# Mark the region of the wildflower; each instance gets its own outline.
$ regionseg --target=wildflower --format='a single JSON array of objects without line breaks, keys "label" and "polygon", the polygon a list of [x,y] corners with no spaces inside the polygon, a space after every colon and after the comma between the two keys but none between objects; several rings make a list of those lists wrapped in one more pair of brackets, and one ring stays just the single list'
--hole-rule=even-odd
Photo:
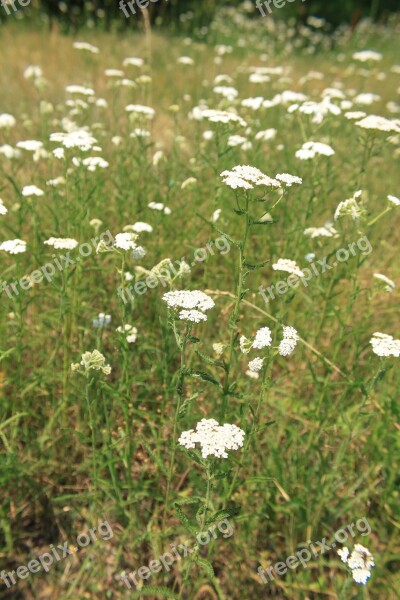
[{"label": "wildflower", "polygon": [[128,334],[126,337],[126,341],[129,343],[135,343],[137,339],[137,336],[138,332],[137,328],[132,326],[133,325],[125,324],[124,328],[120,326],[115,330],[119,333]]},{"label": "wildflower", "polygon": [[153,210],[157,210],[167,215],[171,214],[171,210],[168,206],[167,208],[163,203],[150,202],[148,205],[149,208]]},{"label": "wildflower", "polygon": [[214,93],[221,95],[229,101],[233,101],[238,97],[239,93],[234,87],[224,86],[217,86],[213,88]]},{"label": "wildflower", "polygon": [[107,77],[124,77],[125,74],[124,71],[117,69],[106,69],[105,72],[104,72]]},{"label": "wildflower", "polygon": [[222,343],[214,343],[212,346],[213,350],[217,357],[218,358],[219,358],[223,355],[225,347]]},{"label": "wildflower", "polygon": [[91,352],[89,350],[82,355],[80,363],[73,363],[71,366],[72,371],[81,373],[87,377],[89,377],[92,370],[97,371],[102,371],[103,374],[108,375],[111,373],[111,366],[106,364],[106,360],[104,356],[96,349]]},{"label": "wildflower", "polygon": [[303,180],[299,177],[295,176],[285,173],[281,174],[277,174],[275,178],[286,185],[286,187],[290,187],[294,184],[302,184]]},{"label": "wildflower", "polygon": [[360,191],[355,192],[352,198],[340,202],[336,209],[334,216],[335,221],[344,216],[351,216],[353,220],[357,220],[363,215],[365,211],[359,203],[358,200],[362,195],[362,190],[358,190]]},{"label": "wildflower", "polygon": [[178,441],[180,445],[188,449],[194,449],[199,443],[201,452],[203,459],[212,456],[219,458],[228,458],[227,450],[237,450],[243,446],[245,432],[235,425],[231,424],[220,425],[215,419],[203,419],[197,423],[196,430],[191,429],[182,433]]},{"label": "wildflower", "polygon": [[56,249],[61,250],[72,250],[76,248],[79,242],[74,239],[70,238],[56,238],[52,237],[45,241],[44,240],[44,244],[51,246],[52,246]]},{"label": "wildflower", "polygon": [[374,273],[374,278],[380,282],[382,282],[384,286],[385,291],[389,293],[393,292],[396,286],[394,282],[384,275],[382,274],[376,273],[375,275]]},{"label": "wildflower", "polygon": [[8,211],[2,199],[0,199],[0,215],[4,215],[7,214]]},{"label": "wildflower", "polygon": [[146,254],[146,250],[141,246],[137,246],[137,247],[133,249],[131,253],[131,257],[135,260],[141,260]]},{"label": "wildflower", "polygon": [[360,544],[356,544],[353,551],[350,556],[349,550],[345,547],[337,551],[342,561],[343,562],[348,565],[351,570],[353,579],[357,583],[365,585],[370,577],[371,575],[371,570],[375,565],[373,556],[368,549]]},{"label": "wildflower", "polygon": [[177,63],[185,65],[190,66],[194,65],[194,60],[190,57],[186,56],[182,56],[177,59]]},{"label": "wildflower", "polygon": [[288,259],[280,258],[276,263],[271,266],[275,270],[287,272],[298,276],[299,277],[304,277],[304,273],[298,266],[295,261]]},{"label": "wildflower", "polygon": [[225,111],[219,110],[215,110],[207,109],[202,112],[201,118],[205,118],[211,122],[227,124],[232,123],[238,124],[244,127],[248,124],[239,116],[237,114]]},{"label": "wildflower", "polygon": [[272,335],[271,331],[269,327],[263,327],[257,331],[252,347],[255,349],[263,349],[267,347],[271,346],[272,340]]},{"label": "wildflower", "polygon": [[138,237],[136,234],[127,232],[128,233],[120,233],[115,236],[115,240],[114,244],[115,248],[127,251],[137,249],[136,241]]},{"label": "wildflower", "polygon": [[386,132],[393,132],[400,133],[400,126],[393,121],[380,116],[373,115],[369,115],[362,120],[354,123],[359,127],[369,130],[376,130]]},{"label": "wildflower", "polygon": [[154,118],[155,114],[155,110],[153,108],[146,106],[129,104],[125,109],[127,112],[139,114],[150,120]]},{"label": "wildflower", "polygon": [[93,327],[96,329],[102,329],[107,327],[111,322],[111,316],[107,314],[103,313],[99,313],[98,317],[94,319],[93,320]]},{"label": "wildflower", "polygon": [[213,213],[211,219],[213,223],[217,222],[220,217],[222,210],[220,209],[216,209]]},{"label": "wildflower", "polygon": [[38,150],[39,149],[43,148],[43,144],[41,141],[33,140],[28,140],[24,141],[21,141],[16,144],[16,147],[19,148],[34,152]]},{"label": "wildflower", "polygon": [[103,169],[108,167],[109,163],[100,157],[89,157],[84,159],[83,159],[82,163],[88,170],[89,171],[93,172],[97,170],[97,168],[101,168]]},{"label": "wildflower", "polygon": [[354,112],[349,111],[351,112],[346,112],[344,116],[348,119],[351,120],[359,120],[365,117],[366,115],[366,113],[362,111],[352,111]]},{"label": "wildflower", "polygon": [[215,304],[211,297],[203,292],[197,290],[193,291],[188,291],[185,290],[181,291],[174,291],[165,293],[162,298],[167,304],[171,308],[175,309],[180,308],[190,310],[196,309],[205,312],[215,306]]},{"label": "wildflower", "polygon": [[390,202],[394,205],[396,206],[400,206],[400,198],[398,198],[392,195],[388,195],[387,197],[389,201]]},{"label": "wildflower", "polygon": [[252,347],[252,342],[245,337],[247,336],[242,335],[239,340],[239,345],[240,349],[243,354],[248,354],[250,351]]},{"label": "wildflower", "polygon": [[24,197],[37,196],[42,196],[44,195],[44,191],[34,185],[29,185],[31,186],[24,186],[24,187],[21,192]]},{"label": "wildflower", "polygon": [[65,148],[77,148],[83,151],[88,151],[97,143],[97,139],[92,136],[86,129],[77,129],[68,133],[62,132],[58,132],[50,134],[50,141],[61,143]]},{"label": "wildflower", "polygon": [[298,150],[295,154],[296,157],[302,160],[314,159],[317,155],[328,156],[334,156],[335,152],[332,147],[328,145],[323,143],[310,141],[303,144],[302,148]]},{"label": "wildflower", "polygon": [[357,52],[353,54],[352,58],[355,60],[362,62],[371,61],[379,61],[383,58],[381,53],[375,51],[369,50],[363,50]]},{"label": "wildflower", "polygon": [[181,189],[184,190],[184,189],[197,183],[197,179],[193,177],[190,177],[184,181],[181,185]]},{"label": "wildflower", "polygon": [[124,67],[129,66],[135,66],[139,68],[143,67],[144,65],[144,61],[142,58],[132,57],[128,57],[123,60],[123,65]]},{"label": "wildflower", "polygon": [[284,337],[280,343],[278,351],[281,356],[288,356],[292,354],[297,345],[299,338],[297,331],[292,327],[283,327],[283,331]]},{"label": "wildflower", "polygon": [[396,340],[390,335],[379,332],[375,332],[373,336],[370,341],[374,353],[381,357],[400,357],[400,340]]},{"label": "wildflower", "polygon": [[28,80],[33,79],[38,79],[42,78],[43,74],[43,72],[40,66],[36,65],[30,65],[24,70],[23,75],[23,77]]},{"label": "wildflower", "polygon": [[18,158],[21,156],[21,152],[17,149],[14,148],[8,144],[4,144],[0,146],[0,153],[4,156],[9,159],[13,159]]},{"label": "wildflower", "polygon": [[202,312],[194,309],[192,310],[182,310],[179,314],[179,319],[182,320],[191,322],[196,323],[207,321],[207,316]]},{"label": "wildflower", "polygon": [[224,183],[233,189],[254,189],[254,185],[261,186],[273,187],[277,188],[281,187],[280,182],[267,176],[257,168],[246,165],[235,166],[231,171],[223,171],[221,174]]},{"label": "wildflower", "polygon": [[78,94],[91,97],[95,95],[95,91],[91,88],[86,87],[79,85],[68,85],[66,88],[66,92],[72,94]]},{"label": "wildflower", "polygon": [[251,379],[258,380],[259,378],[259,374],[258,372],[252,371],[249,368],[246,372],[246,375]]},{"label": "wildflower", "polygon": [[26,242],[22,240],[18,239],[13,239],[15,240],[9,240],[5,241],[0,244],[0,251],[4,251],[10,254],[18,254],[26,252]]},{"label": "wildflower", "polygon": [[249,362],[248,366],[250,372],[254,372],[258,373],[262,369],[263,365],[263,359],[258,357]]},{"label": "wildflower", "polygon": [[73,48],[80,50],[83,50],[93,54],[99,54],[100,52],[99,48],[93,45],[86,42],[81,42],[77,41],[73,43]]},{"label": "wildflower", "polygon": [[6,128],[8,129],[15,126],[16,124],[16,120],[14,116],[10,114],[6,113],[2,113],[1,115],[0,113],[0,129],[2,128]]},{"label": "wildflower", "polygon": [[64,185],[66,182],[65,178],[62,176],[57,177],[57,178],[46,181],[46,185],[53,187],[56,187],[60,185]]},{"label": "wildflower", "polygon": [[316,227],[307,228],[304,232],[304,234],[312,239],[320,237],[334,237],[338,235],[336,231],[331,222],[327,221],[323,227],[316,228]]},{"label": "wildflower", "polygon": [[135,224],[131,226],[132,230],[133,231],[138,234],[145,232],[147,232],[151,233],[153,230],[152,226],[144,222],[136,222]]},{"label": "wildflower", "polygon": [[260,131],[255,135],[255,139],[259,141],[263,141],[263,142],[271,140],[275,138],[277,134],[277,130],[273,128],[271,128],[266,130]]}]

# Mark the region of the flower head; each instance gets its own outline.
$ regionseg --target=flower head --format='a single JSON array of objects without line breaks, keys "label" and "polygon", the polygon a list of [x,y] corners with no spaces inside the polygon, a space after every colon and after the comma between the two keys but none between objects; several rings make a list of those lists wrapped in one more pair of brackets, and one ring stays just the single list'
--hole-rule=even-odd
[{"label": "flower head", "polygon": [[219,458],[228,458],[227,450],[236,450],[243,446],[245,432],[234,424],[225,424],[221,426],[215,419],[203,419],[197,423],[196,430],[191,429],[182,433],[178,441],[180,445],[188,449],[194,449],[199,443],[203,459],[212,456]]},{"label": "flower head", "polygon": [[26,242],[22,240],[18,239],[13,239],[15,240],[8,240],[0,244],[0,250],[4,251],[10,254],[18,254],[26,252]]},{"label": "flower head", "polygon": [[96,348],[93,352],[88,351],[82,354],[81,361],[80,363],[73,363],[71,366],[72,371],[79,372],[89,378],[90,371],[101,371],[103,374],[108,375],[111,373],[111,366],[106,364],[106,359]]},{"label": "flower head", "polygon": [[379,332],[375,332],[372,337],[370,341],[374,353],[381,357],[400,357],[400,340],[396,340],[390,335]]},{"label": "flower head", "polygon": [[292,354],[296,347],[299,339],[299,336],[297,332],[293,327],[289,327],[285,326],[283,330],[284,337],[280,343],[278,351],[281,356],[288,356]]},{"label": "flower head", "polygon": [[343,562],[348,565],[351,570],[353,579],[358,583],[365,585],[370,577],[371,575],[371,570],[375,565],[373,556],[368,549],[360,544],[356,544],[352,553],[350,554],[348,548],[339,549],[337,552]]}]

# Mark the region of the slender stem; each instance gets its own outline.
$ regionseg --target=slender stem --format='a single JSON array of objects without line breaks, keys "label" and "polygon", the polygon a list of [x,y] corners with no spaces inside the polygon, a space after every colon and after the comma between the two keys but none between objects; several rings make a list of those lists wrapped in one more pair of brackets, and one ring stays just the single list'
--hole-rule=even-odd
[{"label": "slender stem", "polygon": [[228,360],[226,365],[223,389],[223,398],[221,414],[221,418],[224,419],[226,413],[230,384],[230,374],[232,366],[234,347],[240,308],[245,281],[246,277],[245,272],[245,258],[246,246],[249,236],[251,225],[251,223],[248,212],[249,204],[249,198],[246,194],[245,215],[245,227],[243,239],[239,248],[239,273],[234,310],[230,322],[230,336]]}]

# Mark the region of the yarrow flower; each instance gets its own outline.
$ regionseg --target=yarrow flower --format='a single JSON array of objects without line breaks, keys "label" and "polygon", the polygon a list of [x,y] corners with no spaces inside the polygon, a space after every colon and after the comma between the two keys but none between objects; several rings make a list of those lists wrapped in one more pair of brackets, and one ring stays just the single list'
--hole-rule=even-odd
[{"label": "yarrow flower", "polygon": [[352,58],[361,62],[365,62],[370,60],[373,61],[378,61],[382,60],[382,54],[378,52],[370,50],[363,50],[357,52],[353,54]]},{"label": "yarrow flower", "polygon": [[4,251],[10,254],[18,254],[26,252],[26,242],[22,240],[18,239],[13,239],[15,240],[9,240],[5,241],[0,244],[0,251]]},{"label": "yarrow flower", "polygon": [[0,199],[0,215],[6,215],[8,211],[2,199]]},{"label": "yarrow flower", "polygon": [[263,359],[259,357],[256,358],[249,362],[248,367],[250,372],[257,373],[262,370],[263,364]]},{"label": "yarrow flower", "polygon": [[187,449],[192,449],[196,448],[196,444],[199,444],[201,452],[203,458],[208,458],[210,455],[218,458],[228,458],[227,450],[236,450],[243,446],[245,432],[235,425],[231,424],[220,425],[215,419],[203,419],[197,423],[196,430],[191,429],[182,433],[178,441],[179,444]]},{"label": "yarrow flower", "polygon": [[365,585],[370,577],[371,575],[371,570],[375,565],[373,556],[368,549],[360,544],[356,544],[352,553],[350,554],[348,548],[339,549],[337,552],[343,562],[348,565],[351,570],[353,579],[357,583]]},{"label": "yarrow flower", "polygon": [[392,195],[388,195],[387,197],[389,201],[390,202],[394,205],[396,206],[400,206],[400,200],[399,198]]},{"label": "yarrow flower", "polygon": [[126,339],[128,343],[135,343],[137,339],[137,336],[138,332],[137,328],[129,324],[125,324],[125,326],[124,327],[120,326],[115,330],[119,333],[122,333],[126,335]]},{"label": "yarrow flower", "polygon": [[376,130],[385,132],[389,133],[391,132],[400,133],[400,126],[393,121],[380,116],[374,115],[369,115],[362,120],[355,123],[358,127],[369,130]]},{"label": "yarrow flower", "polygon": [[393,292],[396,286],[394,282],[383,274],[375,273],[373,277],[381,283],[382,283],[386,292],[391,293]]},{"label": "yarrow flower", "polygon": [[88,377],[90,376],[90,371],[101,371],[103,374],[108,375],[111,373],[111,366],[106,364],[106,358],[96,349],[91,352],[89,351],[82,354],[81,361],[80,363],[73,363],[71,366],[71,371],[78,372]]},{"label": "yarrow flower", "polygon": [[285,326],[283,330],[284,337],[280,343],[278,351],[281,356],[288,356],[292,354],[296,347],[299,339],[298,333],[293,327],[289,327]]},{"label": "yarrow flower", "polygon": [[295,184],[299,184],[299,185],[303,183],[303,180],[299,177],[286,173],[282,173],[284,174],[277,174],[276,176],[276,180],[280,181],[286,185],[286,187],[290,187]]},{"label": "yarrow flower", "polygon": [[226,170],[221,173],[224,183],[233,189],[254,189],[254,186],[264,186],[278,188],[282,186],[277,179],[272,179],[257,168],[246,165],[240,165],[235,167],[230,171]]},{"label": "yarrow flower", "polygon": [[24,197],[37,196],[42,196],[44,195],[44,191],[34,185],[30,185],[28,186],[24,186],[24,187],[21,192]]},{"label": "yarrow flower", "polygon": [[317,155],[328,156],[326,157],[334,156],[335,152],[332,147],[328,145],[323,143],[310,141],[303,144],[302,148],[295,152],[295,156],[301,160],[305,160],[314,159]]},{"label": "yarrow flower", "polygon": [[255,349],[263,349],[272,345],[272,335],[271,330],[267,327],[263,327],[257,331],[252,347]]},{"label": "yarrow flower", "polygon": [[194,309],[192,310],[182,310],[179,314],[179,318],[180,320],[189,321],[194,323],[198,323],[202,322],[207,321],[207,316],[202,312]]},{"label": "yarrow flower", "polygon": [[271,266],[275,270],[287,272],[298,276],[299,277],[304,277],[304,273],[293,260],[280,258],[276,263]]},{"label": "yarrow flower", "polygon": [[178,309],[179,308],[188,310],[192,310],[196,309],[200,311],[204,312],[214,307],[215,304],[211,297],[201,291],[196,290],[194,291],[188,291],[184,290],[182,291],[172,291],[164,294],[162,298],[170,308]]},{"label": "yarrow flower", "polygon": [[126,232],[128,233],[120,233],[115,236],[115,240],[114,244],[115,248],[127,251],[136,249],[137,247],[136,241],[138,237],[135,233]]},{"label": "yarrow flower", "polygon": [[96,329],[103,329],[107,327],[111,322],[111,316],[107,314],[103,313],[99,313],[98,317],[95,319],[93,319],[93,327]]},{"label": "yarrow flower", "polygon": [[54,247],[55,249],[62,250],[72,250],[76,248],[79,242],[74,239],[70,238],[56,238],[52,237],[42,243]]},{"label": "yarrow flower", "polygon": [[359,219],[365,212],[363,208],[359,203],[359,199],[362,195],[362,190],[359,190],[350,198],[339,203],[336,209],[334,216],[335,221],[344,216],[351,216],[353,220]]},{"label": "yarrow flower", "polygon": [[375,332],[372,337],[370,341],[374,353],[381,357],[400,357],[400,340],[396,340],[390,335],[379,332]]}]

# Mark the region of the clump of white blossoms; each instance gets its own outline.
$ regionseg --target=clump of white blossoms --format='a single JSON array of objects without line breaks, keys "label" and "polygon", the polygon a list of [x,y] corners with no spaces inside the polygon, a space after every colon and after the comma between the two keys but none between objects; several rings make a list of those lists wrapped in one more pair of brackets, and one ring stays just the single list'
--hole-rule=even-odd
[{"label": "clump of white blossoms", "polygon": [[263,366],[263,359],[259,357],[256,358],[249,362],[248,367],[248,368],[251,373],[256,373],[260,372]]},{"label": "clump of white blossoms", "polygon": [[125,324],[125,326],[124,327],[120,326],[115,330],[119,333],[122,333],[126,335],[126,341],[129,343],[135,343],[137,339],[137,336],[138,332],[137,328],[129,324]]},{"label": "clump of white blossoms", "polygon": [[19,239],[15,239],[13,240],[9,240],[5,241],[0,244],[0,251],[4,251],[10,254],[18,254],[26,252],[26,247],[27,243],[24,241]]},{"label": "clump of white blossoms", "polygon": [[93,54],[99,54],[100,52],[99,48],[91,44],[86,42],[77,41],[73,43],[73,47],[74,49],[86,51]]},{"label": "clump of white blossoms", "polygon": [[358,190],[352,197],[339,203],[336,209],[334,216],[335,221],[342,217],[347,216],[351,216],[353,220],[357,220],[366,212],[359,202],[362,195],[362,190]]},{"label": "clump of white blossoms", "polygon": [[54,249],[63,250],[72,250],[77,247],[78,243],[75,239],[69,238],[57,238],[51,237],[42,243],[54,247]]},{"label": "clump of white blossoms", "polygon": [[400,133],[400,126],[396,122],[377,115],[369,115],[361,120],[355,123],[358,127],[369,130],[375,130],[389,133],[391,132]]},{"label": "clump of white blossoms", "polygon": [[320,237],[337,237],[338,233],[333,226],[331,222],[327,221],[323,227],[314,227],[308,228],[304,231],[304,235],[313,239]]},{"label": "clump of white blossoms", "polygon": [[277,262],[272,265],[272,267],[274,270],[287,272],[291,274],[296,275],[299,277],[304,277],[304,273],[296,263],[294,260],[280,258]]},{"label": "clump of white blossoms", "polygon": [[138,235],[130,232],[120,233],[115,236],[114,247],[120,250],[128,251],[131,250],[135,250],[137,247],[136,240],[138,239]]},{"label": "clump of white blossoms", "polygon": [[203,292],[197,290],[193,291],[185,291],[174,291],[164,294],[163,299],[171,308],[198,309],[204,311],[206,311],[216,306],[212,298]]},{"label": "clump of white blossoms", "polygon": [[110,374],[112,369],[110,365],[106,364],[106,360],[104,356],[96,349],[92,352],[88,351],[82,354],[81,361],[80,363],[75,363],[71,364],[71,370],[82,374],[89,378],[90,375],[90,371],[101,371],[103,374],[108,375]]},{"label": "clump of white blossoms", "polygon": [[4,204],[3,200],[1,198],[0,200],[0,215],[6,215],[8,212],[8,210]]},{"label": "clump of white blossoms", "polygon": [[388,195],[387,197],[390,203],[396,206],[400,206],[400,198],[396,197],[392,195]]},{"label": "clump of white blossoms", "polygon": [[329,157],[334,155],[335,153],[332,147],[326,144],[318,142],[310,141],[303,144],[302,148],[296,151],[295,156],[301,160],[305,160],[314,159],[315,157],[320,155]]},{"label": "clump of white blossoms", "polygon": [[370,341],[374,353],[381,357],[400,357],[400,340],[396,340],[390,335],[379,332],[375,332],[372,337]]},{"label": "clump of white blossoms", "polygon": [[381,53],[375,51],[369,50],[363,50],[357,52],[353,54],[352,58],[355,60],[362,62],[373,61],[378,61],[382,60],[383,57]]},{"label": "clump of white blossoms", "polygon": [[338,554],[343,562],[348,565],[351,570],[352,576],[355,582],[364,585],[366,584],[371,575],[371,570],[375,565],[373,556],[368,549],[360,544],[356,544],[351,555],[347,547],[337,550]]},{"label": "clump of white blossoms", "polygon": [[83,151],[88,151],[97,143],[97,139],[91,135],[92,134],[85,129],[77,129],[67,133],[63,132],[58,132],[50,134],[50,141],[61,143],[65,148],[77,148]]},{"label": "clump of white blossoms", "polygon": [[107,314],[103,313],[99,313],[98,317],[94,319],[93,320],[93,327],[96,329],[103,329],[107,327],[111,322],[111,316]]},{"label": "clump of white blossoms", "polygon": [[284,336],[280,344],[278,349],[280,356],[288,356],[292,354],[296,347],[299,339],[299,336],[296,330],[292,327],[284,326],[283,331]]},{"label": "clump of white blossoms", "polygon": [[301,185],[304,181],[299,177],[287,173],[283,173],[281,174],[277,174],[275,179],[286,185],[286,187],[290,187],[295,184]]},{"label": "clump of white blossoms", "polygon": [[252,347],[256,349],[263,349],[271,346],[272,342],[272,335],[271,330],[267,327],[263,327],[257,331]]},{"label": "clump of white blossoms", "polygon": [[37,196],[42,196],[44,195],[44,191],[34,185],[30,185],[24,187],[21,192],[24,197]]},{"label": "clump of white blossoms", "polygon": [[254,189],[255,186],[263,186],[277,188],[281,188],[281,183],[276,179],[272,179],[257,168],[246,165],[239,165],[234,167],[231,171],[226,170],[221,173],[222,181],[232,189],[238,189],[238,188],[247,190]]},{"label": "clump of white blossoms", "polygon": [[383,285],[384,290],[389,293],[393,292],[396,286],[396,284],[390,279],[384,275],[379,273],[374,273],[374,277],[379,283]]},{"label": "clump of white blossoms", "polygon": [[218,458],[228,458],[227,450],[237,450],[242,447],[245,435],[244,431],[235,425],[231,424],[220,425],[215,419],[203,419],[197,423],[196,430],[191,429],[182,433],[178,441],[179,444],[187,449],[195,449],[199,443],[201,452],[203,458],[207,458],[211,456]]}]

